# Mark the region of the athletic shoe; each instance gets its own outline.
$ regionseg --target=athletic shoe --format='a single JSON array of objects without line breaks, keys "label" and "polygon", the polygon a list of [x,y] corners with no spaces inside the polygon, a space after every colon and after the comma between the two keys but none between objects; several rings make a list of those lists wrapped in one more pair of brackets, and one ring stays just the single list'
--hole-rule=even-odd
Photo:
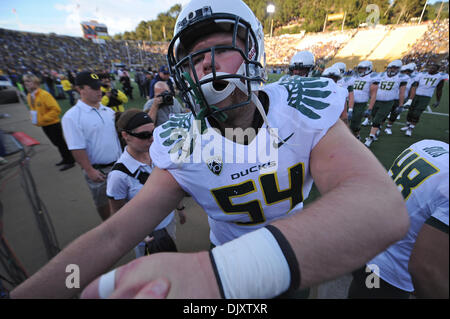
[{"label": "athletic shoe", "polygon": [[369,124],[370,122],[368,118],[365,118],[365,119],[362,123],[361,125],[363,126],[367,126],[371,124]]},{"label": "athletic shoe", "polygon": [[411,136],[412,134],[412,129],[410,128],[409,127],[406,131],[405,135],[407,136]]},{"label": "athletic shoe", "polygon": [[409,129],[409,125],[403,127],[399,130],[403,131],[407,131]]},{"label": "athletic shoe", "polygon": [[390,127],[386,127],[384,131],[387,135],[392,135],[392,131]]},{"label": "athletic shoe", "polygon": [[370,147],[372,143],[374,140],[372,137],[367,137],[364,144],[368,147]]}]

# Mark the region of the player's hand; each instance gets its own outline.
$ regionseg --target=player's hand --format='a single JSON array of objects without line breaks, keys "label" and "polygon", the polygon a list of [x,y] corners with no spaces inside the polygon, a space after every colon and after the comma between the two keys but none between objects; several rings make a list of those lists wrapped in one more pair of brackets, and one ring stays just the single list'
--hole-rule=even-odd
[{"label": "player's hand", "polygon": [[412,103],[412,99],[408,99],[402,106],[404,109],[408,109],[409,107]]},{"label": "player's hand", "polygon": [[350,121],[352,117],[353,109],[348,109],[347,113],[347,117],[348,121]]},{"label": "player's hand", "polygon": [[440,105],[440,101],[438,101],[434,102],[431,106],[433,107],[431,108],[435,108],[439,106]]},{"label": "player's hand", "polygon": [[394,112],[397,114],[401,114],[404,110],[404,107],[402,106],[398,106],[395,110]]},{"label": "player's hand", "polygon": [[100,171],[96,169],[92,168],[91,170],[87,171],[87,172],[89,179],[90,179],[95,182],[101,182],[105,181],[106,177],[107,176]]},{"label": "player's hand", "polygon": [[[192,298],[196,299],[213,298],[220,298],[220,294],[208,252],[204,251],[196,253],[160,253],[139,258],[121,267],[117,268],[114,274],[114,282],[112,290],[107,294],[101,294],[105,297],[115,299],[148,298],[172,298],[181,299]],[[80,298],[95,299],[100,298],[99,285],[101,276],[92,282],[83,291]]]},{"label": "player's hand", "polygon": [[372,112],[372,110],[371,109],[367,109],[364,113],[365,118],[366,117],[370,117]]}]

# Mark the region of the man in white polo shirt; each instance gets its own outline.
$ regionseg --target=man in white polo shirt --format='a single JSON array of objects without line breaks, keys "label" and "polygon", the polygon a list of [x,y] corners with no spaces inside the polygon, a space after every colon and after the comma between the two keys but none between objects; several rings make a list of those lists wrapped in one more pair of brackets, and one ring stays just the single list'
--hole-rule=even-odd
[{"label": "man in white polo shirt", "polygon": [[86,71],[79,73],[76,77],[76,86],[80,96],[77,104],[67,111],[62,118],[62,123],[64,134],[68,147],[76,161],[82,167],[84,175],[90,189],[98,212],[102,220],[106,220],[110,215],[110,211],[108,201],[106,194],[106,177],[115,162],[121,156],[121,148],[115,128],[115,120],[114,111],[100,103],[102,96],[100,88],[101,83],[97,74]]}]

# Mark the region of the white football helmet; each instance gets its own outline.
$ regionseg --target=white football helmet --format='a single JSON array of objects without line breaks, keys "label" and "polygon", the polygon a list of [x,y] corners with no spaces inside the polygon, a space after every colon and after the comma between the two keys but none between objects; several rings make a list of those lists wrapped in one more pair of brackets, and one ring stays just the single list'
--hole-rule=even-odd
[{"label": "white football helmet", "polygon": [[402,68],[401,66],[400,71],[401,73],[405,73],[409,75],[413,73],[415,69],[415,64],[413,63],[408,63],[410,64],[402,65]]},{"label": "white football helmet", "polygon": [[327,77],[332,79],[336,82],[342,77],[341,72],[335,65],[325,69],[322,74],[321,76],[323,77]]},{"label": "white football helmet", "polygon": [[292,57],[290,62],[289,69],[291,75],[294,75],[309,76],[310,72],[311,72],[315,65],[315,59],[313,54],[309,51],[299,51]]},{"label": "white football helmet", "polygon": [[[207,0],[191,0],[182,10],[177,19],[174,30],[174,36],[168,48],[168,63],[177,86],[182,94],[182,98],[195,114],[196,106],[200,108],[203,118],[213,114],[224,116],[217,113],[237,107],[249,104],[251,99],[252,91],[258,90],[266,79],[264,41],[264,35],[262,25],[248,6],[242,0],[213,1]],[[212,62],[216,51],[225,49],[239,52],[244,61],[238,70],[233,74],[216,71],[214,62],[211,67],[213,71],[202,78],[198,78],[193,61],[198,56],[210,52]],[[195,42],[204,37],[218,32],[229,33],[233,36],[232,44],[212,47],[195,52],[190,51]],[[247,102],[228,106],[219,110],[213,106],[228,97],[237,88],[244,92],[248,97]],[[237,44],[237,37],[244,42],[245,50],[241,49]]]},{"label": "white football helmet", "polygon": [[403,65],[401,60],[394,60],[388,64],[386,71],[388,76],[391,77],[397,75],[400,71],[400,70]]},{"label": "white football helmet", "polygon": [[359,63],[357,67],[357,71],[359,76],[365,76],[369,74],[373,71],[373,66],[371,61],[367,61],[367,60]]},{"label": "white football helmet", "polygon": [[344,75],[346,71],[346,64],[343,62],[338,62],[332,65],[334,66],[331,67],[335,67],[339,69],[341,74],[341,76],[345,76]]}]

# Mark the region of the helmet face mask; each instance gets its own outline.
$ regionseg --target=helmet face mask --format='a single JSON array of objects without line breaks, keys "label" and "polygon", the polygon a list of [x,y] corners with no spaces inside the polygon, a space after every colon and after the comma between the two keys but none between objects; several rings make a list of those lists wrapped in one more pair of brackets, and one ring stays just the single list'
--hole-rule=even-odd
[{"label": "helmet face mask", "polygon": [[289,66],[289,71],[291,75],[299,75],[305,77],[307,77],[314,67],[315,66],[309,66],[311,65],[306,66],[301,63],[294,63],[294,64]]},{"label": "helmet face mask", "polygon": [[[205,0],[193,0],[183,10],[179,16],[175,27],[174,36],[169,46],[168,63],[177,86],[181,92],[183,101],[189,106],[197,117],[198,105],[203,118],[214,114],[221,118],[220,113],[238,107],[249,104],[251,100],[252,91],[257,90],[266,79],[265,68],[265,58],[262,26],[248,7],[241,0],[230,0],[227,6],[218,2],[211,3]],[[243,61],[237,71],[233,73],[226,73],[216,70],[215,60],[220,52],[233,51],[239,54]],[[190,52],[196,43],[218,33],[230,35],[230,43],[223,43],[207,48],[203,48],[195,52]],[[247,100],[218,109],[214,104],[219,103],[232,93],[235,89],[239,89],[247,95]],[[211,55],[211,72],[200,78],[196,71],[195,62],[207,53]]]},{"label": "helmet face mask", "polygon": [[396,75],[400,72],[400,68],[392,66],[390,67],[388,67],[386,72],[389,77],[392,77]]},{"label": "helmet face mask", "polygon": [[357,69],[358,75],[361,77],[365,76],[371,73],[372,71],[372,63],[369,61],[362,61],[362,62],[358,64]]},{"label": "helmet face mask", "polygon": [[297,75],[305,77],[309,76],[315,65],[315,61],[314,56],[310,51],[300,51],[295,54],[294,55],[291,59],[289,67],[290,75]]}]

